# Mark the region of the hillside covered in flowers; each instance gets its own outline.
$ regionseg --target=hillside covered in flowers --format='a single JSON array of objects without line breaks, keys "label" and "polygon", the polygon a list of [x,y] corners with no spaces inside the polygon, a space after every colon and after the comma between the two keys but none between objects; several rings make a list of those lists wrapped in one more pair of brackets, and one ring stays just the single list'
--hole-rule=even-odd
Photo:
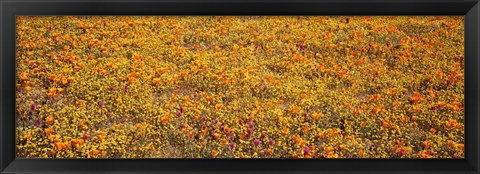
[{"label": "hillside covered in flowers", "polygon": [[290,16],[230,16],[130,16],[18,16],[16,28],[16,155],[20,158],[464,158],[464,29],[462,16],[306,16],[302,17]]}]

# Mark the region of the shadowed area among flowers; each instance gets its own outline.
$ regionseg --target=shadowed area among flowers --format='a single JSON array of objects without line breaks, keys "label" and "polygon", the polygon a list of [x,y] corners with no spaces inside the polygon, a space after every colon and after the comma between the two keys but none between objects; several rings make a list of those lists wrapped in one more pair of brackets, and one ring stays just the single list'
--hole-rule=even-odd
[{"label": "shadowed area among flowers", "polygon": [[341,16],[275,17],[239,16],[235,17],[215,16],[190,17],[186,16],[41,16],[18,16],[16,28],[16,154],[18,158],[464,158],[464,29],[462,16]]}]

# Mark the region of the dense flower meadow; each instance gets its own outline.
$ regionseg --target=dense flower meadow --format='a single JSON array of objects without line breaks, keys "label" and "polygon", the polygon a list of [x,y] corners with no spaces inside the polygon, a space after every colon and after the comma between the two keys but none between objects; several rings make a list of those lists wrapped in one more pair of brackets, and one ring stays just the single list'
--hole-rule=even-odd
[{"label": "dense flower meadow", "polygon": [[211,16],[192,17],[184,16],[131,16],[29,16],[18,16],[16,30],[16,155],[20,158],[464,158],[464,33],[462,16],[396,16],[274,17],[241,16],[235,17]]}]

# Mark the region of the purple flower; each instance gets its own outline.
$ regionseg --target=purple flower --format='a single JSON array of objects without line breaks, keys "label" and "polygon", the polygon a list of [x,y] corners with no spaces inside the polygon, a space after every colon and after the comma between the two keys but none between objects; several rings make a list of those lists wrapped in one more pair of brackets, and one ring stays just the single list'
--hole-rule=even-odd
[{"label": "purple flower", "polygon": [[46,67],[42,67],[40,70],[43,72],[45,72],[47,70]]},{"label": "purple flower", "polygon": [[248,124],[249,128],[253,129],[254,127],[254,123],[253,122],[249,122]]},{"label": "purple flower", "polygon": [[304,44],[299,44],[301,50],[302,49],[303,50],[305,46]]},{"label": "purple flower", "polygon": [[125,84],[124,89],[125,90],[129,89],[128,88],[128,84]]},{"label": "purple flower", "polygon": [[257,147],[260,143],[260,140],[256,138],[255,137],[254,143]]},{"label": "purple flower", "polygon": [[33,102],[30,106],[30,110],[33,111],[35,110],[36,106]]},{"label": "purple flower", "polygon": [[265,115],[263,118],[263,121],[267,121],[267,117]]},{"label": "purple flower", "polygon": [[108,116],[112,115],[111,114],[111,112],[109,111],[105,114]]},{"label": "purple flower", "polygon": [[291,25],[288,23],[285,24],[286,28],[287,28]]},{"label": "purple flower", "polygon": [[402,156],[406,154],[406,151],[402,149],[402,150],[399,151],[399,156]]},{"label": "purple flower", "polygon": [[267,154],[268,152],[268,150],[266,148],[264,151],[264,154]]},{"label": "purple flower", "polygon": [[304,113],[305,118],[308,114],[308,112],[304,112]]},{"label": "purple flower", "polygon": [[239,118],[239,123],[242,124],[243,124],[243,119],[241,118]]},{"label": "purple flower", "polygon": [[115,88],[115,86],[111,85],[110,88],[110,90],[114,90]]},{"label": "purple flower", "polygon": [[36,120],[34,124],[36,126],[34,127],[39,127],[41,125],[40,120]]},{"label": "purple flower", "polygon": [[235,143],[233,142],[230,143],[230,148],[233,149],[235,148]]},{"label": "purple flower", "polygon": [[261,136],[262,139],[266,137],[266,133],[264,131]]},{"label": "purple flower", "polygon": [[90,137],[86,134],[83,134],[82,138],[85,140],[89,138]]},{"label": "purple flower", "polygon": [[253,132],[253,129],[252,128],[248,128],[247,132],[248,134],[249,137]]},{"label": "purple flower", "polygon": [[206,121],[206,119],[207,119],[205,115],[203,115],[201,119],[203,120],[201,121]]},{"label": "purple flower", "polygon": [[272,139],[269,140],[269,145],[272,145],[276,142]]},{"label": "purple flower", "polygon": [[268,88],[268,85],[266,83],[263,88],[265,90],[269,89]]},{"label": "purple flower", "polygon": [[303,150],[304,154],[304,155],[308,155],[310,152],[310,148],[307,146],[305,146]]},{"label": "purple flower", "polygon": [[184,123],[180,124],[180,128],[182,128],[182,129],[186,126],[183,124]]},{"label": "purple flower", "polygon": [[99,102],[99,106],[102,108],[103,108],[105,103],[104,102],[103,100]]},{"label": "purple flower", "polygon": [[181,117],[183,115],[181,111],[179,111],[176,113],[177,117]]}]

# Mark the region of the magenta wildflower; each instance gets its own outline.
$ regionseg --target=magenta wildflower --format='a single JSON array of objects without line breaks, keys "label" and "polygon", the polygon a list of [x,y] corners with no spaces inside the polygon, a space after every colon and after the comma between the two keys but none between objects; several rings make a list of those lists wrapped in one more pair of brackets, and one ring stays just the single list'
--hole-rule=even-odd
[{"label": "magenta wildflower", "polygon": [[305,146],[303,151],[304,153],[304,155],[308,155],[310,152],[310,148],[307,146]]},{"label": "magenta wildflower", "polygon": [[86,134],[83,134],[82,138],[85,140],[89,138],[90,137]]},{"label": "magenta wildflower", "polygon": [[36,106],[33,102],[30,106],[30,110],[33,111],[35,110]]},{"label": "magenta wildflower", "polygon": [[269,140],[269,145],[274,145],[275,141],[272,139]]},{"label": "magenta wildflower", "polygon": [[253,129],[254,127],[254,123],[253,122],[249,122],[248,124],[249,128]]},{"label": "magenta wildflower", "polygon": [[257,147],[260,143],[260,140],[256,138],[255,137],[254,143]]},{"label": "magenta wildflower", "polygon": [[41,124],[40,120],[36,120],[34,124],[36,126],[34,127],[39,127]]}]

